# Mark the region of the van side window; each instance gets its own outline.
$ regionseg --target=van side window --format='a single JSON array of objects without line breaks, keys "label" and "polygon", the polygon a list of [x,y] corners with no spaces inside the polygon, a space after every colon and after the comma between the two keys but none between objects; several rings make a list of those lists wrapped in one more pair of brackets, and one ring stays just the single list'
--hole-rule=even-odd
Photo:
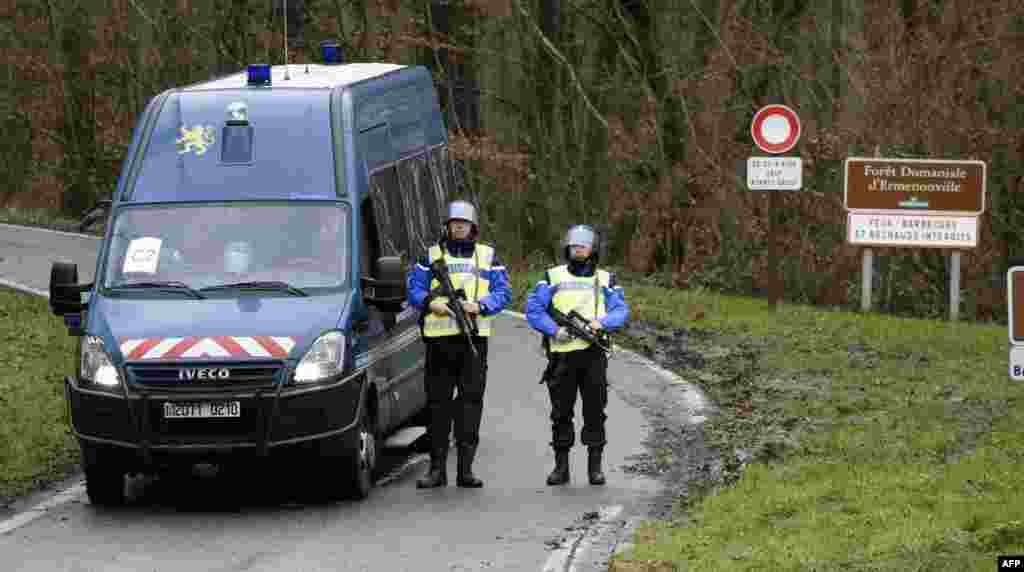
[{"label": "van side window", "polygon": [[360,209],[360,259],[361,275],[373,277],[377,274],[376,262],[380,255],[380,246],[372,200],[368,197],[362,201]]},{"label": "van side window", "polygon": [[423,104],[424,101],[429,101],[429,89],[422,86],[411,86],[394,94],[394,108],[388,120],[390,127],[390,133],[396,154],[399,158],[420,152],[427,146],[426,128],[426,120],[429,116]]},{"label": "van side window", "polygon": [[387,125],[383,124],[368,130],[360,133],[361,145],[364,150],[366,166],[368,171],[372,172],[381,166],[391,163],[393,160],[392,148]]},{"label": "van side window", "polygon": [[395,165],[391,165],[373,172],[370,179],[370,192],[376,217],[377,227],[381,240],[382,256],[410,256],[407,215]]}]

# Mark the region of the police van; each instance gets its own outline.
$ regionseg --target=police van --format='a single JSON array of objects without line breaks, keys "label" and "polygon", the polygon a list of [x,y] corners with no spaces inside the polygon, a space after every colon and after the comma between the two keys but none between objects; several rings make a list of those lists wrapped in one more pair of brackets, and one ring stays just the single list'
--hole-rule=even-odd
[{"label": "police van", "polygon": [[215,463],[243,479],[262,462],[293,472],[295,488],[315,484],[327,498],[365,498],[372,487],[381,439],[425,412],[424,353],[415,311],[406,304],[405,265],[427,252],[452,184],[445,127],[430,73],[423,67],[373,63],[340,63],[327,45],[323,64],[251,65],[241,73],[161,93],[150,101],[139,119],[112,198],[104,202],[107,223],[92,284],[79,284],[75,265],[56,261],[51,268],[50,305],[80,341],[76,373],[64,380],[71,425],[81,447],[88,496],[95,505],[124,503],[126,475]]}]

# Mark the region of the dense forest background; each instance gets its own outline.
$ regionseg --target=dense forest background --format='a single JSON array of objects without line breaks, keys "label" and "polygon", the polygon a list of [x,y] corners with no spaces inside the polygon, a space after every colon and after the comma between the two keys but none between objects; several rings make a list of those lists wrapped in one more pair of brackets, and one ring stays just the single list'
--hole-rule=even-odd
[{"label": "dense forest background", "polygon": [[[281,64],[287,35],[291,63],[316,62],[321,39],[339,40],[348,61],[390,61],[428,66],[434,72],[463,180],[462,191],[481,203],[485,233],[518,268],[553,260],[557,240],[570,222],[588,222],[603,228],[608,239],[605,261],[663,284],[744,293],[764,293],[774,263],[780,266],[786,300],[853,307],[859,302],[860,249],[845,245],[842,160],[854,155],[985,160],[987,164],[987,210],[981,218],[979,246],[962,257],[962,318],[1006,321],[1004,273],[1008,258],[1023,255],[1018,228],[1024,217],[1024,4],[1018,0],[331,0],[289,0],[286,34],[281,0],[0,0],[0,133],[0,205],[78,215],[113,189],[134,122],[148,99],[166,88],[241,70],[250,62]],[[928,318],[947,315],[949,256],[942,250],[876,248],[876,302],[883,311]],[[805,163],[803,190],[777,193],[747,191],[736,164],[757,153],[748,131],[753,112],[768,102],[784,102],[799,112],[804,131],[796,151]]]}]

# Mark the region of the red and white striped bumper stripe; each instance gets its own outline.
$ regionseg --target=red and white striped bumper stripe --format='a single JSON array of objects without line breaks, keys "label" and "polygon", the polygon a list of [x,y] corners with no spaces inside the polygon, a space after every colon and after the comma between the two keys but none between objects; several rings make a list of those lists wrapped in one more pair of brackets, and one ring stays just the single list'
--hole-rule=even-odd
[{"label": "red and white striped bumper stripe", "polygon": [[179,360],[211,357],[216,358],[286,358],[297,342],[295,338],[275,336],[215,336],[213,337],[180,337],[125,339],[120,340],[120,349],[126,360]]}]

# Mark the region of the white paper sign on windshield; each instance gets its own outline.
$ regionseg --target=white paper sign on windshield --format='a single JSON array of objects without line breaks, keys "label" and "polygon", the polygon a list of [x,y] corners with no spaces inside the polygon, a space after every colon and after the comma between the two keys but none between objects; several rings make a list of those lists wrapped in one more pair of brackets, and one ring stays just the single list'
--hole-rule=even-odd
[{"label": "white paper sign on windshield", "polygon": [[131,241],[128,247],[124,262],[123,273],[139,273],[154,274],[157,270],[158,262],[162,241],[162,239],[154,237],[143,237]]}]

